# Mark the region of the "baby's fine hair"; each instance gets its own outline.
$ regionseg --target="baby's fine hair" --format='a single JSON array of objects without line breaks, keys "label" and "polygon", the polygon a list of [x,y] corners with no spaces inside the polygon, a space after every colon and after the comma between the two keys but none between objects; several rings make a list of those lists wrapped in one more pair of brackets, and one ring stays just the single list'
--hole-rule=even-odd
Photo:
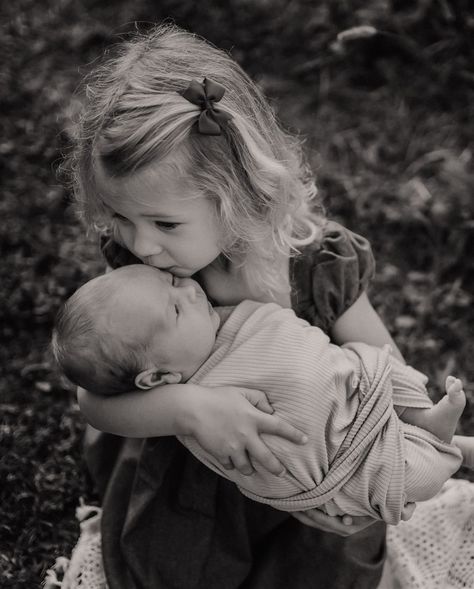
[{"label": "baby's fine hair", "polygon": [[[278,290],[279,279],[272,264],[279,254],[296,253],[298,247],[318,239],[322,222],[322,207],[315,202],[316,190],[313,177],[304,159],[300,139],[285,132],[277,122],[273,111],[256,86],[230,56],[197,36],[171,25],[160,25],[145,34],[138,33],[116,45],[113,57],[108,54],[104,63],[91,73],[87,81],[85,103],[77,134],[77,144],[72,160],[76,197],[80,212],[90,228],[113,230],[113,224],[96,185],[94,170],[98,163],[114,178],[134,173],[152,163],[158,163],[174,152],[184,156],[187,176],[195,187],[213,202],[225,242],[221,244],[223,254],[235,264],[241,264],[252,282],[264,290]],[[225,87],[225,94],[217,106],[232,116],[219,137],[199,134],[196,123],[201,109],[180,95],[193,79],[201,82],[206,77]]]},{"label": "baby's fine hair", "polygon": [[110,289],[106,283],[107,275],[103,275],[100,280],[88,283],[82,287],[68,299],[57,315],[53,332],[51,346],[54,357],[65,376],[73,383],[91,392],[102,395],[112,395],[127,392],[136,389],[135,378],[144,368],[147,346],[147,342],[134,342],[132,347],[111,334],[105,333],[103,329],[99,330],[99,317],[106,312],[110,302]]}]

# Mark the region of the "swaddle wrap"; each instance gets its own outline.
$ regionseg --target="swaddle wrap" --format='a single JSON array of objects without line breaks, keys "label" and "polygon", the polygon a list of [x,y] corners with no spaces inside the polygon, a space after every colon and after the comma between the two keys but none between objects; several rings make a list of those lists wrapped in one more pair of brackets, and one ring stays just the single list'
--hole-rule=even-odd
[{"label": "swaddle wrap", "polygon": [[393,524],[398,523],[405,502],[427,499],[437,493],[443,484],[460,466],[461,456],[458,449],[422,429],[400,422],[393,405],[427,408],[432,405],[426,393],[426,377],[412,368],[404,365],[392,357],[388,346],[381,350],[361,343],[347,344],[341,347],[331,344],[327,335],[295,316],[294,312],[274,304],[262,304],[245,301],[235,308],[221,328],[212,354],[190,381],[205,386],[236,386],[264,391],[276,414],[308,435],[309,441],[304,445],[297,445],[278,437],[264,435],[265,442],[286,468],[286,474],[280,477],[270,474],[255,462],[256,472],[250,476],[226,470],[191,437],[179,437],[180,441],[200,460],[217,473],[237,484],[243,494],[255,500],[285,511],[298,511],[320,506],[332,514],[370,515]]}]

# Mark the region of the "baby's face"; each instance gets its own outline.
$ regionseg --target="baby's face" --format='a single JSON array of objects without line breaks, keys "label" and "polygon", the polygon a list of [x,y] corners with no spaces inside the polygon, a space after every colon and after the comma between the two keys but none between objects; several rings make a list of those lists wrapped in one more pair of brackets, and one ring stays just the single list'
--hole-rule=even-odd
[{"label": "baby's face", "polygon": [[[180,372],[185,380],[189,379],[211,353],[219,326],[220,318],[208,301],[204,292],[198,283],[190,278],[178,278],[169,273],[147,266],[129,267],[132,276],[125,277],[128,285],[133,284],[125,298],[129,299],[130,308],[141,311],[137,313],[131,312],[129,317],[125,320],[127,302],[121,311],[125,326],[128,322],[130,331],[136,328],[152,329],[153,333],[150,341],[148,357],[152,359],[155,352],[160,361],[160,367],[170,372]],[[120,270],[127,273],[126,267]]]}]

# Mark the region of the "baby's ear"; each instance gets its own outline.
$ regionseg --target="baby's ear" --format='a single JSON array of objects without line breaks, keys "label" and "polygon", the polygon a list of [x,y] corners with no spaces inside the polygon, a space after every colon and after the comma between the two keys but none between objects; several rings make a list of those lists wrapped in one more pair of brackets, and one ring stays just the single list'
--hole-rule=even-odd
[{"label": "baby's ear", "polygon": [[183,376],[179,373],[163,372],[155,368],[150,368],[139,373],[135,378],[135,386],[140,389],[144,390],[148,390],[157,386],[168,384],[175,384],[181,382]]}]

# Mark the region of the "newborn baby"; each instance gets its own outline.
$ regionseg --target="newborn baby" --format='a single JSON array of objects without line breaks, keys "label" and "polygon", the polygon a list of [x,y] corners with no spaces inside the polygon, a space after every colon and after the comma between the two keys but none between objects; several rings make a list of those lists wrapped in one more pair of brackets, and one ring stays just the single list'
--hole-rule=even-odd
[{"label": "newborn baby", "polygon": [[[446,396],[434,407],[426,394],[426,377],[392,357],[389,348],[380,349],[360,343],[333,346],[326,334],[277,304],[244,301],[233,308],[212,308],[199,284],[190,278],[178,278],[149,266],[139,265],[122,267],[86,283],[67,302],[58,317],[53,337],[53,351],[67,378],[93,393],[108,395],[188,381],[205,386],[234,386],[263,390],[277,415],[307,434],[309,442],[299,447],[280,437],[263,436],[267,445],[286,467],[286,475],[276,476],[254,463],[256,471],[251,477],[224,468],[191,437],[179,438],[197,458],[222,476],[236,483],[246,496],[288,512],[318,507],[331,514],[367,515],[398,524],[405,504],[431,498],[461,465],[461,451],[450,442],[466,400],[459,380],[449,377]],[[468,448],[472,448],[472,438],[464,438]]]}]

